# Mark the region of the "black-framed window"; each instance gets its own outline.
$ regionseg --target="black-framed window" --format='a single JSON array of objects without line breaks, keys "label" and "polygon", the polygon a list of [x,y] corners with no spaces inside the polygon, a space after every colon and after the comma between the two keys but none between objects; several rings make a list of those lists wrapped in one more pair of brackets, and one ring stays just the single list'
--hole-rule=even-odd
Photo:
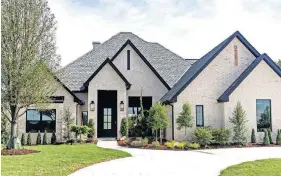
[{"label": "black-framed window", "polygon": [[127,50],[127,70],[130,70],[130,50]]},{"label": "black-framed window", "polygon": [[196,126],[199,127],[203,127],[204,125],[204,109],[203,105],[196,105]]},{"label": "black-framed window", "polygon": [[[129,116],[133,115],[137,115],[139,114],[141,109],[140,106],[140,97],[129,97],[129,101],[128,114]],[[142,97],[142,102],[144,110],[149,110],[152,105],[152,97]]]},{"label": "black-framed window", "polygon": [[257,99],[256,102],[256,111],[257,127],[257,131],[260,132],[264,130],[265,129],[271,129],[272,125],[271,116],[271,100],[267,99]]},{"label": "black-framed window", "polygon": [[82,114],[82,125],[87,125],[88,123],[88,111],[83,111]]},{"label": "black-framed window", "polygon": [[51,132],[56,131],[56,110],[54,109],[43,110],[39,111],[34,109],[31,109],[26,111],[26,132],[30,132],[32,133],[39,132],[37,131],[44,132],[46,129],[46,132]]}]

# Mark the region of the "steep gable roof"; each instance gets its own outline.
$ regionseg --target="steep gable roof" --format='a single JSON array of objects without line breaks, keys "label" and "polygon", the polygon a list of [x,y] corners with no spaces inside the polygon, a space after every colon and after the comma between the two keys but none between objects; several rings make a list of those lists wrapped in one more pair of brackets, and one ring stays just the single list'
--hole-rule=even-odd
[{"label": "steep gable roof", "polygon": [[113,61],[120,53],[127,45],[130,45],[134,50],[146,64],[158,78],[165,86],[169,91],[170,89],[170,87],[160,75],[154,68],[147,60],[143,55],[130,40],[127,40],[111,59]]},{"label": "steep gable roof", "polygon": [[202,57],[194,64],[193,64],[191,68],[186,71],[185,73],[174,86],[173,88],[162,97],[160,101],[163,102],[176,102],[177,98],[178,95],[196,78],[209,64],[234,38],[238,38],[252,54],[256,57],[260,56],[260,54],[243,36],[239,31],[237,31],[229,37],[214,48]]},{"label": "steep gable roof", "polygon": [[281,78],[281,70],[273,60],[266,54],[262,54],[261,56],[254,60],[244,72],[238,77],[224,93],[218,98],[218,102],[227,102],[229,101],[229,97],[233,92],[247,77],[258,65],[263,59]]},{"label": "steep gable roof", "polygon": [[157,43],[153,43],[145,41],[134,34],[130,32],[120,32],[95,48],[60,70],[60,78],[64,84],[68,86],[72,91],[79,91],[83,90],[83,85],[87,80],[104,61],[107,57],[111,59],[126,42],[126,41],[130,40],[139,51],[146,59],[149,63],[171,88],[183,74],[186,70],[190,68],[195,61],[191,60],[186,60],[167,49],[161,45]]},{"label": "steep gable roof", "polygon": [[106,64],[109,64],[119,76],[125,83],[127,89],[130,89],[131,84],[129,82],[122,74],[112,62],[108,57],[99,67],[88,79],[83,85],[86,87],[84,88],[88,87],[88,86],[90,82],[99,72]]},{"label": "steep gable roof", "polygon": [[73,97],[74,98],[74,102],[77,102],[79,104],[84,104],[84,102],[77,97],[67,86],[62,83],[60,79],[56,76],[54,76],[54,79],[58,81],[61,86],[65,89],[66,89],[66,91],[70,93]]}]

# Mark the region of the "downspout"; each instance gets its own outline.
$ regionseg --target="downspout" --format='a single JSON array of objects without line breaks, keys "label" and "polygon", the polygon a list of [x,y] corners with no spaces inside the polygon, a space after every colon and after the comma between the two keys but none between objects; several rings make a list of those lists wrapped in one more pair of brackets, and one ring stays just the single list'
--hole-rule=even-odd
[{"label": "downspout", "polygon": [[169,105],[172,107],[172,140],[174,140],[174,105],[172,104]]},{"label": "downspout", "polygon": [[79,107],[78,109],[79,103],[77,103],[76,106],[76,125],[78,125],[78,118],[79,112],[78,111]]}]

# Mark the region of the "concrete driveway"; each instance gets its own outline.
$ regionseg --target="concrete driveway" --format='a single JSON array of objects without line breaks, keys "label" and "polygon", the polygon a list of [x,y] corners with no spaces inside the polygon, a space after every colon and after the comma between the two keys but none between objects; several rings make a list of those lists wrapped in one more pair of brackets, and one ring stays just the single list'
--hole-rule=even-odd
[{"label": "concrete driveway", "polygon": [[117,146],[115,141],[99,141],[99,146],[101,147],[122,150],[132,154],[132,157],[114,160],[93,165],[79,170],[71,174],[71,176],[156,176],[177,175],[184,176],[182,175],[193,176],[218,176],[221,170],[229,166],[240,163],[242,162],[268,158],[281,158],[281,147],[269,147],[249,148],[227,149],[200,150],[194,151],[163,151],[157,150],[135,149],[125,148]]}]

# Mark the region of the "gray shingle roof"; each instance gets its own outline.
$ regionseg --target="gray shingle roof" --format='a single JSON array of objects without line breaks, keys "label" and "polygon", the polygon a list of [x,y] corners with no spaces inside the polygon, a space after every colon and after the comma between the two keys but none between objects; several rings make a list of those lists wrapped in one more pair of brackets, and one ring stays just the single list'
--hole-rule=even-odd
[{"label": "gray shingle roof", "polygon": [[109,40],[108,40],[103,43],[99,46],[80,57],[60,70],[59,78],[70,90],[75,91],[79,91],[83,89],[83,84],[107,58],[111,58],[122,46],[129,39],[138,49],[148,61],[155,69],[171,88],[177,81],[191,66],[197,60],[186,60],[167,49],[161,45],[157,43],[153,43],[145,41],[134,34],[130,32],[121,32],[111,37]]}]

